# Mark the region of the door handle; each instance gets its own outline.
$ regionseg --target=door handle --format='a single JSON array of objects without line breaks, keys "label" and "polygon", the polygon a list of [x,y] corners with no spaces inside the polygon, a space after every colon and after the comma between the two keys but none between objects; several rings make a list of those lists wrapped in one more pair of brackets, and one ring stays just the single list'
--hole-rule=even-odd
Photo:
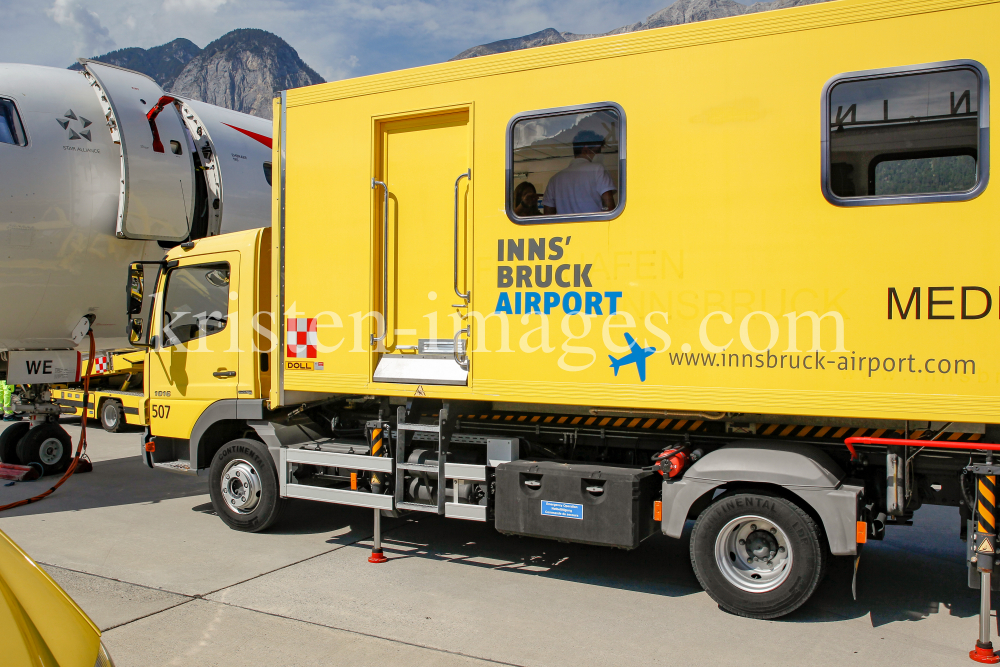
[{"label": "door handle", "polygon": [[[383,244],[383,289],[382,300],[383,330],[381,336],[376,337],[374,333],[370,334],[370,345],[374,345],[378,342],[384,341],[387,335],[388,301],[388,250],[389,246],[388,235],[388,191],[386,183],[372,178],[371,183],[371,189],[375,190],[377,186],[381,186],[383,190],[383,220],[382,224]],[[377,331],[377,320],[376,322],[376,333]]]},{"label": "door handle", "polygon": [[471,183],[471,168],[464,173],[459,175],[455,182],[454,191],[455,196],[454,219],[454,290],[457,296],[467,302],[469,302],[471,291],[461,292],[458,287],[459,271],[459,183],[464,178],[468,178]]},{"label": "door handle", "polygon": [[213,372],[213,376],[217,378],[228,378],[236,376],[236,371],[216,371],[218,372]]}]

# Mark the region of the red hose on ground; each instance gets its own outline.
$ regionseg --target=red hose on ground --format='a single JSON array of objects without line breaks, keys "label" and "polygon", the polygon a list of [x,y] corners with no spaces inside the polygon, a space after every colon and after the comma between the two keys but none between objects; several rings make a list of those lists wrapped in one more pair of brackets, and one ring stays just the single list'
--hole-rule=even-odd
[{"label": "red hose on ground", "polygon": [[88,331],[90,342],[87,372],[83,379],[84,389],[80,439],[73,459],[64,474],[51,488],[36,496],[0,506],[0,511],[6,510],[30,504],[44,499],[55,491],[74,473],[81,458],[85,452],[87,443],[86,438],[87,414],[86,407],[89,403],[89,381],[93,366],[95,354],[95,341],[92,331]]},{"label": "red hose on ground", "polygon": [[973,450],[1000,451],[1000,444],[972,442],[961,442],[930,440],[923,440],[888,438],[862,437],[850,437],[845,440],[845,444],[850,451],[852,460],[858,457],[853,445],[858,444],[871,445],[902,446]]}]

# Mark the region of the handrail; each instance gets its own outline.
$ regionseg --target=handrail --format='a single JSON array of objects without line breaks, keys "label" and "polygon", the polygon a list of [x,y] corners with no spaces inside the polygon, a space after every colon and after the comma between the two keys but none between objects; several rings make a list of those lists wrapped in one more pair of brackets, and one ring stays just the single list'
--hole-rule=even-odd
[{"label": "handrail", "polygon": [[880,438],[859,436],[845,439],[845,444],[851,453],[851,458],[856,460],[857,454],[853,446],[857,444],[872,445],[929,447],[937,448],[994,451],[1000,451],[1000,444],[971,442],[960,442],[933,440],[924,440],[889,438]]},{"label": "handrail", "polygon": [[459,289],[458,284],[459,262],[459,183],[463,178],[467,178],[471,181],[471,168],[464,173],[455,180],[454,236],[454,291],[460,298],[468,302],[471,294],[471,290],[463,294]]},{"label": "handrail", "polygon": [[371,187],[374,191],[378,185],[383,187],[383,225],[382,229],[383,237],[383,283],[382,316],[383,318],[382,335],[377,338],[373,332],[370,336],[370,345],[374,345],[378,342],[384,341],[387,335],[388,299],[388,250],[389,246],[388,235],[388,190],[386,182],[376,180],[373,176],[371,183]]},{"label": "handrail", "polygon": [[460,337],[464,334],[471,335],[471,327],[466,327],[455,333],[453,340],[453,354],[455,362],[464,370],[468,370],[469,364],[469,360],[468,355],[463,351],[460,355],[459,348]]}]

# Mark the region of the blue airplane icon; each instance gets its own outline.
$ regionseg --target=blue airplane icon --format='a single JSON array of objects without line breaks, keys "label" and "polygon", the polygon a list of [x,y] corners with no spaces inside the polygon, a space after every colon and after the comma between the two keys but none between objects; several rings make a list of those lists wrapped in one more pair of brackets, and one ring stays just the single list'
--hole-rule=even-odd
[{"label": "blue airplane icon", "polygon": [[652,347],[642,348],[629,333],[624,333],[625,338],[630,348],[630,352],[619,360],[610,355],[611,366],[614,370],[614,374],[616,377],[621,366],[635,364],[639,375],[640,381],[644,382],[646,374],[645,359],[655,353],[656,349]]}]

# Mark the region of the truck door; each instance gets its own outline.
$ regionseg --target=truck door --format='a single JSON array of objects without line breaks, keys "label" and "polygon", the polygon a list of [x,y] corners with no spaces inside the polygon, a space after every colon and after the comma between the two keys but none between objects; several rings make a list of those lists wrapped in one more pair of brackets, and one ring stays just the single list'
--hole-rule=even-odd
[{"label": "truck door", "polygon": [[383,343],[386,351],[379,360],[372,380],[409,384],[467,385],[469,372],[463,332],[468,302],[466,276],[470,274],[467,258],[471,245],[471,123],[468,109],[379,123],[375,191],[376,267],[388,269],[377,270],[376,311],[383,314],[385,327]]},{"label": "truck door", "polygon": [[162,296],[153,330],[156,335],[149,362],[150,422],[153,435],[188,438],[196,421],[208,405],[220,400],[238,398],[238,334],[239,252],[226,252],[189,258],[168,270],[161,288]]}]

